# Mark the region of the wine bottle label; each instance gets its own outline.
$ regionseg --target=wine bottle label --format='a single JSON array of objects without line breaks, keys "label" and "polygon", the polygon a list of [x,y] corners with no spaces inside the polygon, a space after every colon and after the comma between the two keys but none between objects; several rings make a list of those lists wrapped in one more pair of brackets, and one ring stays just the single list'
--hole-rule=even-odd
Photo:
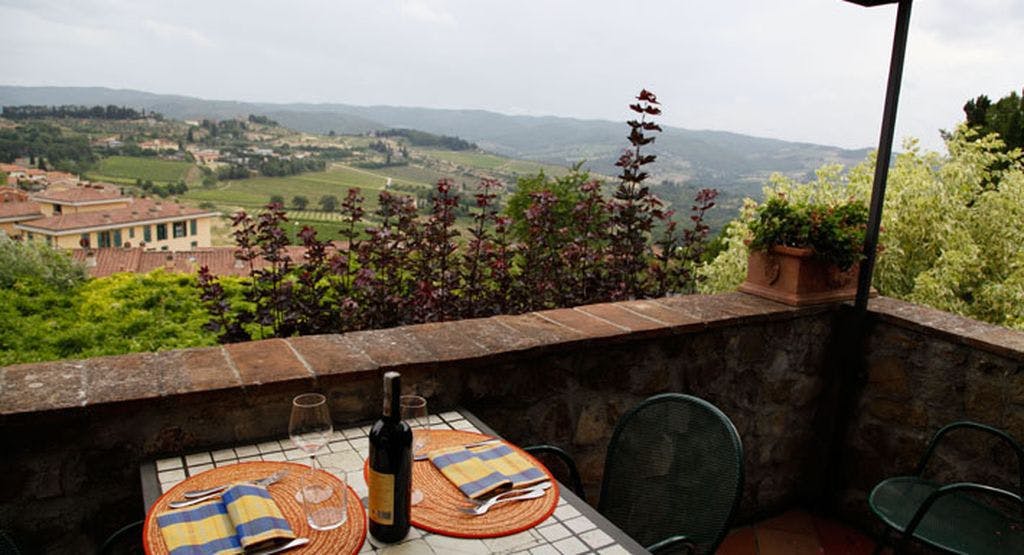
[{"label": "wine bottle label", "polygon": [[369,493],[368,511],[370,519],[379,524],[390,525],[394,524],[395,475],[376,472],[370,468],[369,473],[368,489]]}]

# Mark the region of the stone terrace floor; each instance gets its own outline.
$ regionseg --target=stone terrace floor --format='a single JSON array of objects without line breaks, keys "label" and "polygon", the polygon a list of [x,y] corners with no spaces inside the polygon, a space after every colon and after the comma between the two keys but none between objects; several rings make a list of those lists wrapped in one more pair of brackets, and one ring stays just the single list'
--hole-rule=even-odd
[{"label": "stone terrace floor", "polygon": [[717,551],[717,555],[871,555],[876,544],[865,535],[830,519],[821,518],[799,510],[792,510],[781,515],[750,526],[733,529]]}]

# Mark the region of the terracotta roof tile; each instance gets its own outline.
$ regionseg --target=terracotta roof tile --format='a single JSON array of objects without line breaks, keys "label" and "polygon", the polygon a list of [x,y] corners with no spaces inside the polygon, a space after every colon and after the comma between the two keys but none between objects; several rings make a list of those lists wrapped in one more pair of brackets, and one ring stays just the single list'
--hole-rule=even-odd
[{"label": "terracotta roof tile", "polygon": [[[247,276],[249,271],[249,265],[235,258],[236,247],[212,247],[193,251],[144,251],[140,248],[130,249],[111,248],[95,249],[76,249],[72,251],[72,258],[86,264],[90,277],[103,277],[122,272],[147,273],[157,269],[162,269],[174,273],[193,274],[201,267],[206,265],[215,276]],[[301,263],[305,248],[298,246],[289,246],[286,251],[295,263]],[[254,261],[257,268],[263,268],[269,264],[261,258]]]},{"label": "terracotta roof tile", "polygon": [[0,186],[0,203],[7,202],[25,202],[29,200],[29,196],[27,192],[14,187]]},{"label": "terracotta roof tile", "polygon": [[32,197],[39,201],[58,203],[77,203],[103,201],[113,201],[121,199],[128,201],[130,197],[123,197],[119,192],[96,186],[76,186],[71,188],[61,189],[50,189],[37,194]]},{"label": "terracotta roof tile", "polygon": [[36,217],[42,218],[43,214],[41,212],[39,204],[31,201],[17,201],[13,202],[0,202],[0,218],[11,218],[23,216],[27,218]]},{"label": "terracotta roof tile", "polygon": [[133,223],[143,223],[158,220],[188,218],[203,216],[215,216],[219,213],[170,202],[157,202],[150,199],[136,199],[125,197],[129,204],[123,208],[56,215],[33,221],[29,224],[33,229],[57,232],[99,227],[115,227]]}]

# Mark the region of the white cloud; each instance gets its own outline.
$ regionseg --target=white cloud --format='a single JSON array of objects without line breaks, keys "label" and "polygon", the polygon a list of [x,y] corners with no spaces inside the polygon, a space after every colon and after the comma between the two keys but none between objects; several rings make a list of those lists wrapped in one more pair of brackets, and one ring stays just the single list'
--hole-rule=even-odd
[{"label": "white cloud", "polygon": [[[149,0],[0,0],[0,83],[114,86],[210,98],[287,102],[307,101],[482,109],[515,113],[619,120],[627,116],[624,103],[643,86],[651,88],[666,102],[664,123],[689,128],[716,129],[852,147],[871,146],[877,141],[896,9],[892,6],[866,9],[838,0],[728,0],[700,3],[650,0],[640,8],[621,0],[525,0],[498,2],[478,0],[380,0],[372,3],[330,0],[290,0],[287,4],[247,0],[181,0],[172,3]],[[896,135],[915,135],[931,148],[942,147],[936,129],[952,127],[962,116],[961,105],[981,93],[995,99],[1023,86],[1024,59],[1018,55],[1024,8],[1020,0],[932,0],[914,4]]]},{"label": "white cloud", "polygon": [[453,27],[457,25],[457,21],[454,15],[434,3],[423,0],[404,0],[400,3],[399,10],[402,16],[412,20],[428,23]]},{"label": "white cloud", "polygon": [[183,40],[189,42],[198,47],[211,47],[215,45],[214,41],[209,38],[195,29],[165,22],[156,21],[152,19],[147,19],[143,22],[145,27],[159,37],[171,41],[176,41]]}]

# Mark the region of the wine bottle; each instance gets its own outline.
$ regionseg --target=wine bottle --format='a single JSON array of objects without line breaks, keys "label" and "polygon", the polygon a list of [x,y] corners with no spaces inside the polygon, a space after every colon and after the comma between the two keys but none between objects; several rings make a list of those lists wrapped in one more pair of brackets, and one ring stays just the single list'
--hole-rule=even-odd
[{"label": "wine bottle", "polygon": [[370,447],[369,454],[368,488],[369,496],[369,530],[373,537],[383,542],[392,543],[402,540],[408,533],[410,526],[412,463],[412,431],[408,424],[400,419],[400,374],[392,371],[384,374],[383,416],[372,426],[369,436]]}]

